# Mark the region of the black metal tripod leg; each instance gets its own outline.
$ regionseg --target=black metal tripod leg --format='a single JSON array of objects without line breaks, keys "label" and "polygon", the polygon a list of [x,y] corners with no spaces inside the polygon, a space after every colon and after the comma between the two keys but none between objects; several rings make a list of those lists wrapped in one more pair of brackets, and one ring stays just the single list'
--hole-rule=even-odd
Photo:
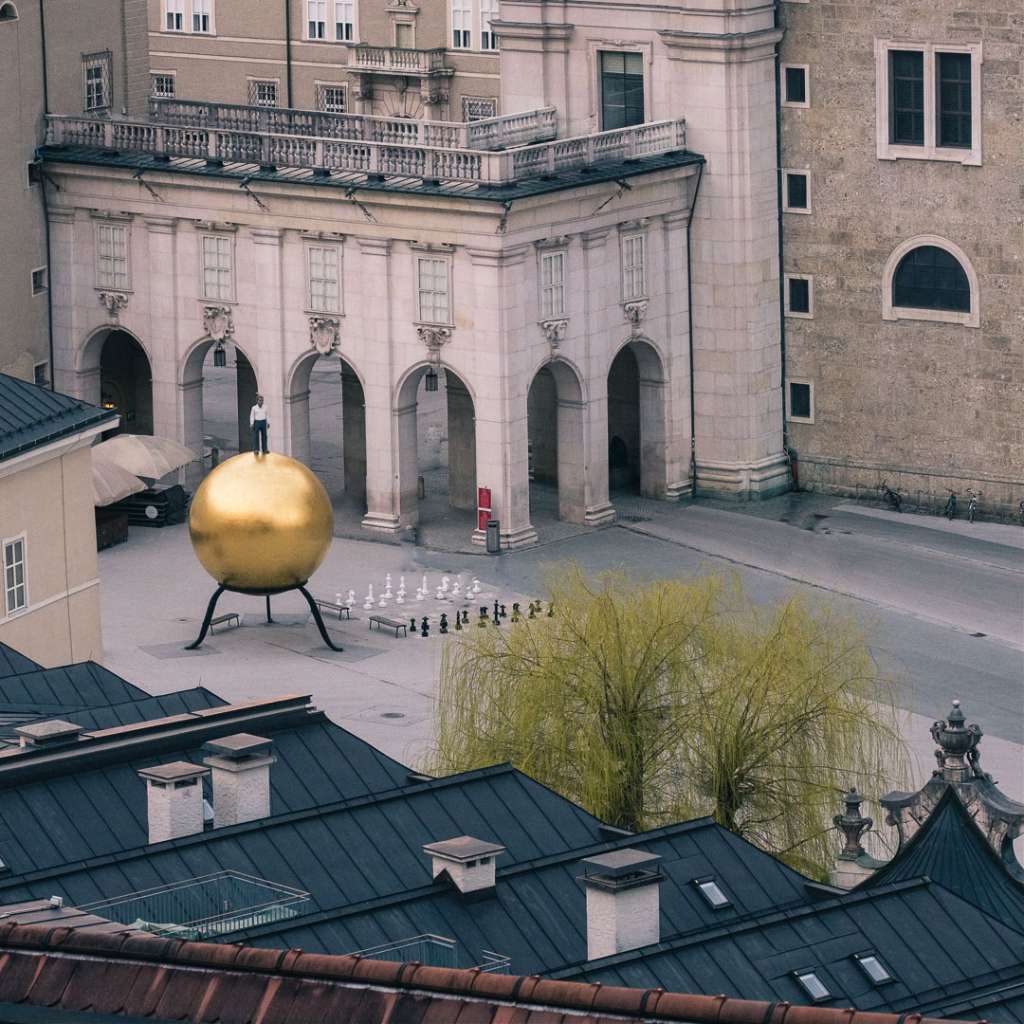
[{"label": "black metal tripod leg", "polygon": [[191,644],[185,647],[186,650],[193,650],[199,648],[209,630],[217,602],[219,598],[226,588],[222,585],[216,589],[209,602],[207,608],[200,632],[196,640]]},{"label": "black metal tripod leg", "polygon": [[274,623],[271,613],[270,595],[268,594],[266,597],[266,621],[269,623]]},{"label": "black metal tripod leg", "polygon": [[314,599],[303,585],[298,588],[307,601],[322,638],[327,646],[334,651],[342,652],[344,649],[341,645],[336,645],[331,639],[327,631],[318,607]]}]

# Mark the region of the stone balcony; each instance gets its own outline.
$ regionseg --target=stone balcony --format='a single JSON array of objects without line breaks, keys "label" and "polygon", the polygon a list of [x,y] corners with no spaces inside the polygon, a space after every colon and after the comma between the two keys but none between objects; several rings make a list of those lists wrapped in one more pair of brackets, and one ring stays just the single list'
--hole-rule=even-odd
[{"label": "stone balcony", "polygon": [[415,77],[450,76],[454,74],[454,68],[447,65],[445,48],[423,49],[411,49],[360,44],[349,48],[348,69],[357,72]]}]

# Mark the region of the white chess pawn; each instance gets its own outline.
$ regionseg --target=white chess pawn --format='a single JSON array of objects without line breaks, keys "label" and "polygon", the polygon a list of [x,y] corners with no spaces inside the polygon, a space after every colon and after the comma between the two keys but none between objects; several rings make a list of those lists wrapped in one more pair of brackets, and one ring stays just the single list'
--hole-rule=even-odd
[{"label": "white chess pawn", "polygon": [[397,593],[395,600],[397,604],[403,604],[405,600],[405,594],[404,590],[400,588]]},{"label": "white chess pawn", "polygon": [[451,594],[453,600],[457,601],[461,596],[460,582],[457,578],[452,587]]},{"label": "white chess pawn", "polygon": [[351,608],[355,603],[355,593],[354,589],[349,589],[347,597],[346,602]]},{"label": "white chess pawn", "polygon": [[392,580],[392,574],[388,571],[385,578],[386,587],[390,588]]},{"label": "white chess pawn", "polygon": [[429,592],[428,581],[427,576],[425,573],[422,578],[421,586],[421,590],[424,596]]},{"label": "white chess pawn", "polygon": [[340,607],[343,603],[342,598],[342,594],[338,591],[336,594],[336,604]]},{"label": "white chess pawn", "polygon": [[368,586],[368,591],[363,605],[364,609],[371,609],[374,605],[375,601],[372,582]]},{"label": "white chess pawn", "polygon": [[383,608],[387,606],[387,600],[388,600],[387,596],[382,594],[377,604],[379,608]]},{"label": "white chess pawn", "polygon": [[479,580],[474,577],[472,587],[470,592],[473,596],[477,595],[481,592],[481,588]]},{"label": "white chess pawn", "polygon": [[445,600],[445,595],[442,587],[438,586],[435,597],[439,602]]},{"label": "white chess pawn", "polygon": [[447,594],[450,588],[450,577],[446,575],[442,577],[441,589]]},{"label": "white chess pawn", "polygon": [[399,591],[403,596],[406,592],[406,586],[405,575],[401,575],[399,583]]}]

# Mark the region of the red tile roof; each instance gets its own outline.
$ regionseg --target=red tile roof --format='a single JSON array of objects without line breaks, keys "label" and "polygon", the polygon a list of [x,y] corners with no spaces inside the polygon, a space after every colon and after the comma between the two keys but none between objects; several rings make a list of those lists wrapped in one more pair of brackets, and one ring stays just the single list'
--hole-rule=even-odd
[{"label": "red tile roof", "polygon": [[618,1020],[685,1021],[694,1024],[940,1024],[914,1014],[898,1015],[682,994],[488,973],[283,950],[185,941],[127,932],[120,934],[6,922],[0,928],[0,1003],[49,1008],[58,1022],[60,1010],[156,1020],[179,1020],[228,1024],[314,1024],[321,1021],[372,1024],[609,1024]]}]

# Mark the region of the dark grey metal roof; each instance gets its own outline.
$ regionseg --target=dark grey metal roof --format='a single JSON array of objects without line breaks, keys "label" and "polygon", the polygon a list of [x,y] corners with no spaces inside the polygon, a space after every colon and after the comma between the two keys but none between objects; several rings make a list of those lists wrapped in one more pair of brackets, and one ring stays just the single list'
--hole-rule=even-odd
[{"label": "dark grey metal roof", "polygon": [[0,679],[6,676],[33,671],[42,668],[38,663],[0,641]]},{"label": "dark grey metal roof", "polygon": [[0,373],[0,461],[104,422],[117,423],[118,414],[22,380]]}]

